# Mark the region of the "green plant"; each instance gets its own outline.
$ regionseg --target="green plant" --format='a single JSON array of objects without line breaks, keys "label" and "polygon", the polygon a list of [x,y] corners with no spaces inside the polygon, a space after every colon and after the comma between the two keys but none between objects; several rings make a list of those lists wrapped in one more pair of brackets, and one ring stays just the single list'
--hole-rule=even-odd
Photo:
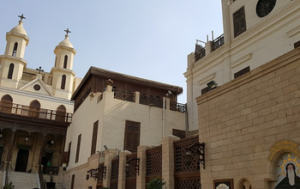
[{"label": "green plant", "polygon": [[146,184],[147,188],[148,189],[162,189],[162,188],[165,183],[164,181],[163,183],[163,180],[159,178],[155,178],[157,179],[152,179],[150,182]]},{"label": "green plant", "polygon": [[7,184],[2,188],[5,189],[14,189],[14,184],[13,186],[12,182],[11,182]]},{"label": "green plant", "polygon": [[110,188],[104,187],[100,188],[103,189],[108,189]]}]

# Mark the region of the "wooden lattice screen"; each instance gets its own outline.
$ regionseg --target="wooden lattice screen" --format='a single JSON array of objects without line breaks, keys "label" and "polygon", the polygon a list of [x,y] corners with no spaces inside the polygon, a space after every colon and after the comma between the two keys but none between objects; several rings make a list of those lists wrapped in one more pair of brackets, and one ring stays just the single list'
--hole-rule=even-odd
[{"label": "wooden lattice screen", "polygon": [[110,189],[118,189],[118,181],[119,165],[119,159],[113,159],[112,162],[111,177]]},{"label": "wooden lattice screen", "polygon": [[[132,160],[129,164],[128,162],[129,168],[128,173],[126,173],[126,188],[124,189],[136,189],[136,175],[137,175],[136,171],[136,167],[135,165],[137,164],[137,160]],[[132,153],[134,154],[127,155],[126,158],[126,162],[131,159],[136,159],[137,157],[137,153]]]},{"label": "wooden lattice screen", "polygon": [[[199,155],[195,154],[192,157],[192,161],[189,165],[185,163],[186,161],[186,156],[187,148],[191,146],[193,144],[199,142],[198,136],[195,137],[187,138],[177,141],[174,142],[175,158],[175,189],[196,188],[198,189],[200,185],[200,170]],[[191,149],[196,153],[197,149]]]},{"label": "wooden lattice screen", "polygon": [[102,185],[103,183],[103,178],[105,178],[106,174],[105,176],[106,172],[106,166],[105,168],[104,163],[100,163],[98,167],[98,185]]},{"label": "wooden lattice screen", "polygon": [[147,183],[152,179],[157,178],[161,178],[162,172],[162,146],[160,146],[146,150],[146,179]]}]

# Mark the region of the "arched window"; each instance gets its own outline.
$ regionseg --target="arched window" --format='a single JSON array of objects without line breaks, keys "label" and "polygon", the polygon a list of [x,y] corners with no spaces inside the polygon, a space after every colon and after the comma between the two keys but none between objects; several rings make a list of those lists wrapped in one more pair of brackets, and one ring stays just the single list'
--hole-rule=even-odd
[{"label": "arched window", "polygon": [[11,113],[13,100],[11,96],[9,95],[4,95],[1,99],[0,107],[0,111],[6,113]]},{"label": "arched window", "polygon": [[56,112],[56,116],[55,120],[58,121],[64,122],[65,120],[66,113],[66,109],[65,106],[61,105],[57,108]]},{"label": "arched window", "polygon": [[9,70],[7,78],[10,79],[12,79],[14,69],[14,65],[12,62],[9,66]]},{"label": "arched window", "polygon": [[67,69],[65,68],[67,68],[68,56],[66,54],[64,57],[64,63],[63,68]]},{"label": "arched window", "polygon": [[18,44],[19,43],[15,42],[12,54],[12,56],[16,56],[18,45]]},{"label": "arched window", "polygon": [[62,78],[61,85],[61,89],[65,89],[66,79],[66,75],[63,75]]},{"label": "arched window", "polygon": [[40,106],[41,106],[39,102],[36,100],[35,100],[31,102],[29,108],[29,116],[32,117],[39,117]]}]

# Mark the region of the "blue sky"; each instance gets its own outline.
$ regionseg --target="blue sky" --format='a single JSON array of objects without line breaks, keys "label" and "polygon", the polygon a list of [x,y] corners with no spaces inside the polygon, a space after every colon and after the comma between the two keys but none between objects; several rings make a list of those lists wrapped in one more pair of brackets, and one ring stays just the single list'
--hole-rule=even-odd
[{"label": "blue sky", "polygon": [[77,77],[84,77],[89,67],[93,66],[109,70],[182,87],[184,91],[179,97],[179,102],[186,103],[186,80],[183,74],[187,67],[187,55],[194,51],[195,39],[206,40],[206,35],[210,36],[213,30],[215,38],[223,33],[221,0],[135,0],[91,0],[87,1],[77,0],[53,0],[49,1],[43,0],[36,1],[14,0],[2,0],[0,8],[1,15],[0,20],[0,55],[4,54],[6,44],[5,35],[12,28],[18,24],[18,15],[25,14],[24,26],[30,40],[25,52],[25,58],[28,67],[34,69],[40,66],[48,73],[54,65],[55,56],[53,50],[58,43],[64,39],[65,29],[70,28],[70,40],[77,52],[75,57],[73,69]]}]

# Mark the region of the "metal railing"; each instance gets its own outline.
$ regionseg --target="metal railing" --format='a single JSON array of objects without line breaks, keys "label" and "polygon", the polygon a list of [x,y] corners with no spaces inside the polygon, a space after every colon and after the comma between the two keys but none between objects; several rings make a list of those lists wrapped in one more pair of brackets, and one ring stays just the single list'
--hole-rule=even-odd
[{"label": "metal railing", "polygon": [[224,34],[221,35],[213,41],[212,40],[211,47],[211,51],[213,51],[217,49],[221,46],[224,45]]},{"label": "metal railing", "polygon": [[13,114],[23,116],[36,118],[50,120],[61,122],[71,122],[72,120],[72,114],[61,111],[57,111],[46,109],[32,107],[18,104],[1,102],[0,105],[0,112],[9,114]]},{"label": "metal railing", "polygon": [[47,186],[45,181],[43,177],[43,175],[42,166],[39,166],[38,171],[39,180],[41,187],[40,185],[41,189],[47,189]]},{"label": "metal railing", "polygon": [[172,102],[171,100],[170,105],[170,110],[176,111],[184,113],[186,112],[186,104],[176,103],[178,102]]},{"label": "metal railing", "polygon": [[195,51],[195,62],[196,62],[204,57],[205,57],[206,53],[206,49],[200,45],[196,44]]}]

